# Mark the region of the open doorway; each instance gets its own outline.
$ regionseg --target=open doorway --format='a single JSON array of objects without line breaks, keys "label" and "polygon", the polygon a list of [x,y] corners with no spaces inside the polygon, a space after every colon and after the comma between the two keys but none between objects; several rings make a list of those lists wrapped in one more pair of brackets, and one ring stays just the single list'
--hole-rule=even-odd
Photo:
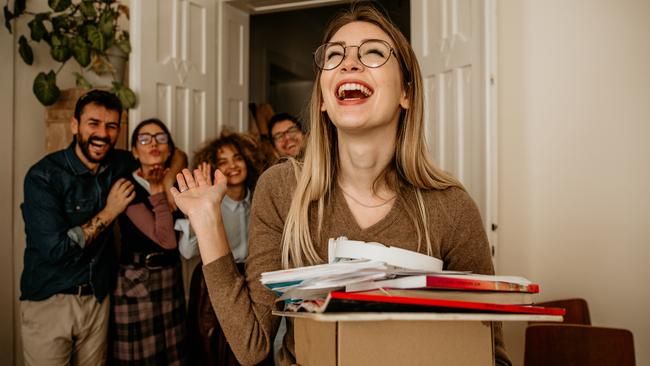
[{"label": "open doorway", "polygon": [[[348,4],[338,5],[254,15],[250,16],[250,59],[249,100],[252,105],[270,104],[276,113],[286,112],[296,116],[303,121],[308,121],[308,104],[312,89],[315,72],[312,60],[312,53],[320,43],[323,31],[328,22],[343,9],[349,8]],[[374,4],[384,8],[394,22],[406,36],[410,40],[410,0],[379,0]]]}]

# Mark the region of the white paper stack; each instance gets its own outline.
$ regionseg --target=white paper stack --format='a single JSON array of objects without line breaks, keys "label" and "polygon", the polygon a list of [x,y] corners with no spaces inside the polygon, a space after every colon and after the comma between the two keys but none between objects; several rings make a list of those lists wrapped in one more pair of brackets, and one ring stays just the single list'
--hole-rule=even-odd
[{"label": "white paper stack", "polygon": [[441,260],[422,254],[398,248],[385,246],[379,243],[369,243],[358,241],[351,241],[344,237],[329,240],[329,263],[262,273],[260,282],[280,295],[279,300],[299,300],[323,298],[331,291],[342,289],[351,284],[382,279],[403,273],[418,274],[443,273]]}]

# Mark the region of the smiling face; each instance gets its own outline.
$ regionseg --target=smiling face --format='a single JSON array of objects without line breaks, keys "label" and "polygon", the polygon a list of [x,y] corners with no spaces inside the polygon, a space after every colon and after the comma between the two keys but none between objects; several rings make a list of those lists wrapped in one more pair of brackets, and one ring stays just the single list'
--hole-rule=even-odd
[{"label": "smiling face", "polygon": [[72,135],[76,135],[76,141],[75,152],[85,166],[92,170],[96,169],[98,166],[113,148],[117,140],[120,131],[119,118],[119,112],[115,110],[111,110],[94,103],[90,103],[85,106],[78,120],[72,117],[71,124]]},{"label": "smiling face", "polygon": [[299,127],[291,120],[283,120],[273,125],[271,132],[271,136],[273,136],[273,142],[274,146],[280,155],[295,157],[299,154],[302,147],[304,136]]},{"label": "smiling face", "polygon": [[408,101],[404,92],[402,78],[398,61],[393,53],[384,65],[374,68],[367,67],[358,60],[358,47],[348,46],[358,46],[365,41],[371,39],[384,41],[394,48],[394,44],[388,35],[378,27],[371,23],[356,21],[347,24],[339,29],[328,42],[339,42],[347,47],[346,56],[339,66],[331,70],[323,70],[320,79],[322,98],[321,110],[327,113],[330,119],[338,129],[343,129],[349,131],[362,130],[381,126],[397,124],[401,108],[408,108]]},{"label": "smiling face", "polygon": [[247,173],[247,169],[245,160],[243,156],[236,148],[231,145],[224,145],[217,150],[216,167],[227,177],[227,184],[229,187],[244,186],[246,181]]},{"label": "smiling face", "polygon": [[164,166],[170,155],[169,143],[159,143],[156,138],[152,137],[158,134],[165,134],[164,130],[156,124],[151,123],[141,126],[138,131],[138,135],[147,134],[152,136],[151,141],[147,144],[141,144],[139,141],[134,145],[133,150],[134,157],[140,161],[140,164],[144,167],[157,166]]}]

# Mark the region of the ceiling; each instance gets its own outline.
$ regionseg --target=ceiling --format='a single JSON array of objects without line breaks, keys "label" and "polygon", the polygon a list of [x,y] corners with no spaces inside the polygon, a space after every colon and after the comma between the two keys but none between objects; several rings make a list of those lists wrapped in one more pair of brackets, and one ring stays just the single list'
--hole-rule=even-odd
[{"label": "ceiling", "polygon": [[350,2],[350,0],[226,0],[225,2],[251,14],[260,14],[280,11],[284,11],[309,8],[336,4]]}]

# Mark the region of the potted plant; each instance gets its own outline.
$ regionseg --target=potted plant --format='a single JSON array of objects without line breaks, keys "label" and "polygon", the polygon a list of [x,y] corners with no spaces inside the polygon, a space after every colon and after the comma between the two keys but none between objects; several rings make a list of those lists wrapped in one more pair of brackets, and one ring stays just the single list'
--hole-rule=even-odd
[{"label": "potted plant", "polygon": [[131,50],[128,31],[120,28],[117,20],[122,16],[128,17],[128,7],[115,0],[48,0],[49,11],[35,13],[26,10],[26,0],[13,0],[13,10],[10,10],[8,0],[4,7],[5,25],[11,34],[12,30],[11,20],[24,16],[32,19],[28,22],[29,36],[21,35],[18,39],[20,56],[26,64],[33,65],[34,53],[29,43],[44,42],[49,46],[49,55],[55,61],[61,64],[56,71],[40,72],[36,77],[33,84],[33,91],[38,100],[45,106],[52,105],[59,99],[60,93],[56,78],[64,64],[73,59],[80,65],[81,72],[75,72],[77,88],[93,88],[87,77],[93,73],[112,76],[112,91],[118,96],[125,108],[129,108],[135,105],[135,93],[122,83],[122,75],[118,75],[113,55],[121,52],[125,60]]}]

